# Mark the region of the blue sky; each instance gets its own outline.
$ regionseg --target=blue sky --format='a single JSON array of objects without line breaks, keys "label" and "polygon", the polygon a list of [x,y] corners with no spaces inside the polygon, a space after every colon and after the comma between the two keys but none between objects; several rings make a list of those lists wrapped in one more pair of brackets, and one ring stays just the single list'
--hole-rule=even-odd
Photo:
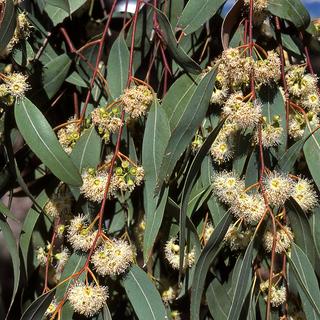
[{"label": "blue sky", "polygon": [[310,13],[313,18],[320,18],[320,0],[306,0],[304,1],[303,1],[307,7]]},{"label": "blue sky", "polygon": [[[303,0],[301,1],[305,4],[309,11],[312,18],[320,18],[320,0]],[[228,2],[232,3],[235,1],[233,0],[228,0]]]}]

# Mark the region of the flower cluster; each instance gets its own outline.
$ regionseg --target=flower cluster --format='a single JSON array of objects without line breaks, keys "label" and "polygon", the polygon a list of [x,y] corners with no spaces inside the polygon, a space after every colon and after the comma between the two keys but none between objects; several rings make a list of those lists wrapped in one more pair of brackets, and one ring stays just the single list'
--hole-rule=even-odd
[{"label": "flower cluster", "polygon": [[109,141],[111,133],[115,133],[118,132],[122,125],[121,114],[121,109],[120,105],[116,103],[116,104],[109,106],[94,109],[91,114],[91,118],[94,125],[97,127],[98,131],[102,136],[105,141]]},{"label": "flower cluster", "polygon": [[15,46],[21,42],[21,41],[26,40],[29,38],[33,27],[32,26],[27,18],[27,14],[23,12],[17,15],[17,21],[15,30],[13,36],[5,49],[3,53],[2,51],[0,55],[5,56],[11,52]]},{"label": "flower cluster", "polygon": [[283,226],[282,229],[278,230],[275,235],[270,231],[266,231],[264,235],[263,241],[264,247],[267,252],[271,252],[272,251],[273,243],[274,237],[276,242],[275,248],[275,252],[280,254],[281,253],[286,252],[290,249],[292,241],[293,241],[293,234],[290,228],[286,226]]},{"label": "flower cluster", "polygon": [[205,227],[204,229],[203,236],[203,241],[204,245],[206,245],[212,234],[214,230],[214,228],[211,222],[208,222]]},{"label": "flower cluster", "polygon": [[[267,211],[264,197],[257,191],[246,191],[244,182],[233,172],[222,171],[214,173],[212,177],[212,188],[214,193],[218,198],[222,202],[229,206],[230,211],[234,217],[245,223],[244,229],[236,226],[231,226],[225,236],[225,240],[229,245],[232,250],[236,250],[246,248],[251,238],[252,234],[251,228],[259,222]],[[264,177],[263,182],[264,191],[269,205],[277,207],[282,207],[291,196],[305,212],[310,211],[318,205],[317,195],[310,181],[301,177],[293,178],[274,170]],[[276,243],[275,252],[280,253],[289,250],[293,237],[293,233],[289,227],[285,226],[274,235],[271,231],[266,231],[263,238],[265,250],[271,253],[274,236],[276,239]]]},{"label": "flower cluster", "polygon": [[120,96],[120,100],[122,101],[126,114],[130,116],[130,118],[135,119],[142,116],[146,114],[147,111],[151,105],[153,100],[153,95],[151,91],[147,86],[143,85],[138,85],[125,89],[124,93]]},{"label": "flower cluster", "polygon": [[[272,306],[274,307],[278,307],[287,301],[287,294],[285,286],[281,286],[279,287],[275,285],[272,285],[271,288],[271,296],[270,301]],[[267,291],[269,288],[269,282],[268,280],[263,282],[260,285],[260,290],[265,293],[267,293]],[[267,301],[268,297],[266,295],[265,297],[265,301]]]},{"label": "flower cluster", "polygon": [[79,215],[71,219],[67,232],[67,239],[71,244],[74,250],[88,251],[91,247],[97,235],[97,231],[93,231],[91,225],[89,225],[87,216]]},{"label": "flower cluster", "polygon": [[54,218],[58,216],[65,215],[66,215],[71,212],[72,203],[73,199],[71,193],[68,191],[64,191],[60,190],[57,192],[52,194],[48,201],[47,202],[44,207],[44,212],[48,215]]},{"label": "flower cluster", "polygon": [[232,48],[224,51],[220,59],[216,60],[217,72],[215,87],[211,97],[211,104],[222,106],[221,117],[226,118],[226,121],[212,145],[210,150],[213,160],[220,165],[228,161],[233,158],[236,143],[235,136],[248,129],[254,132],[252,142],[257,144],[259,142],[258,125],[261,124],[261,138],[263,146],[268,148],[280,144],[283,133],[283,129],[280,124],[281,120],[279,116],[275,116],[271,124],[263,115],[261,102],[258,99],[252,100],[250,80],[254,74],[254,84],[257,91],[266,86],[271,86],[280,79],[281,72],[280,63],[280,58],[276,52],[270,51],[265,59],[259,59],[255,61],[246,55],[246,49]]},{"label": "flower cluster", "polygon": [[237,226],[230,226],[224,238],[225,243],[229,245],[229,246],[232,251],[245,250],[252,239],[253,233],[251,229],[240,230],[242,229],[235,227]]},{"label": "flower cluster", "polygon": [[[62,246],[57,252],[56,248],[51,246],[51,244],[49,244],[45,247],[40,247],[36,250],[36,254],[37,262],[38,260],[40,266],[46,266],[48,259],[50,264],[55,270],[54,279],[52,280],[58,281],[70,256],[70,253],[68,249]],[[56,252],[51,252],[54,250]]]},{"label": "flower cluster", "polygon": [[0,85],[0,96],[3,97],[8,97],[8,95],[14,98],[22,98],[24,97],[26,92],[30,89],[30,87],[27,81],[27,76],[26,76],[21,73],[17,72],[16,72],[11,73],[6,75],[2,75],[2,79],[4,83]]},{"label": "flower cluster", "polygon": [[[113,175],[110,179],[110,184],[108,190],[108,197],[110,198],[116,196],[117,192],[131,192],[138,186],[142,184],[144,177],[144,169],[140,166],[138,166],[126,160],[122,160],[120,165],[115,166]],[[80,193],[86,198],[94,202],[100,202],[103,200],[106,186],[108,181],[108,170],[104,168],[96,170],[93,168],[89,168],[84,170],[82,174],[83,184],[80,189]]]},{"label": "flower cluster", "polygon": [[92,256],[91,261],[95,269],[99,275],[104,276],[109,275],[109,276],[122,274],[126,271],[134,259],[134,253],[131,246],[125,241],[120,239],[115,239],[112,241],[108,241],[98,248],[96,250]]},{"label": "flower cluster", "polygon": [[105,305],[108,298],[108,289],[107,287],[90,284],[86,284],[79,282],[77,282],[69,289],[67,297],[74,311],[78,313],[87,317],[90,317],[94,315]]},{"label": "flower cluster", "polygon": [[[94,202],[101,202],[103,199],[108,179],[108,173],[104,170],[96,170],[93,168],[88,168],[83,171],[82,176],[83,183],[80,189],[80,193],[87,199]],[[114,191],[110,185],[108,196],[110,197]]]},{"label": "flower cluster", "polygon": [[319,125],[319,120],[318,115],[320,111],[320,96],[317,84],[318,80],[316,76],[306,72],[306,67],[297,65],[299,66],[291,66],[286,75],[286,79],[290,103],[293,103],[303,109],[306,115],[302,114],[299,109],[296,108],[291,110],[289,117],[289,134],[294,139],[298,139],[303,137],[307,122],[313,128]]},{"label": "flower cluster", "polygon": [[[177,239],[176,237],[172,237],[168,242],[167,240],[164,251],[165,253],[165,257],[173,269],[174,269],[178,270],[180,265],[179,262],[180,256],[180,248],[178,244],[177,243]],[[193,247],[188,253],[185,247],[185,249],[183,263],[183,269],[185,269],[188,267],[192,267],[192,266],[195,262],[195,250]]]},{"label": "flower cluster", "polygon": [[80,130],[77,120],[75,118],[71,118],[64,127],[58,130],[57,135],[60,143],[63,148],[67,154],[70,154],[75,144],[79,139],[82,133]]}]

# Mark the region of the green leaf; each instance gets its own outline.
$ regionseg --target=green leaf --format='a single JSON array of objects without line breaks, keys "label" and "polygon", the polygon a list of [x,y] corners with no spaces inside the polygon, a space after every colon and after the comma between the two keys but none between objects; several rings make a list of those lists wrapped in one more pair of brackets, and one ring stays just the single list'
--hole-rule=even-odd
[{"label": "green leaf", "polygon": [[[226,211],[224,207],[220,204],[216,197],[212,195],[208,200],[207,203],[211,216],[212,221],[214,226],[216,226],[222,218],[224,215]],[[211,178],[213,174],[213,168],[211,159],[210,155],[207,155],[203,161],[201,167],[201,179],[203,187],[207,186],[211,186],[212,180],[211,182]]]},{"label": "green leaf", "polygon": [[70,9],[69,0],[46,0],[46,3],[56,7],[60,8],[68,13],[70,13]]},{"label": "green leaf", "polygon": [[14,33],[16,25],[16,10],[14,5],[13,0],[7,0],[1,4],[1,11],[4,11],[1,15],[0,26],[0,51],[4,50],[8,44],[12,37]]},{"label": "green leaf", "polygon": [[83,168],[93,167],[94,168],[97,166],[100,160],[102,141],[100,137],[96,132],[95,127],[90,127],[92,128],[87,129],[77,142],[74,147],[70,155],[71,158],[76,166],[79,170],[81,172]]},{"label": "green leaf", "polygon": [[320,172],[318,164],[320,163],[320,131],[318,130],[312,134],[311,135],[306,141],[303,148],[304,153],[308,167],[313,179],[315,182],[319,190],[320,190]]},{"label": "green leaf", "polygon": [[65,81],[72,84],[85,88],[89,87],[88,86],[88,85],[76,71],[74,71],[67,77]]},{"label": "green leaf", "polygon": [[[39,209],[34,206],[29,209],[29,210],[23,223],[22,229],[21,231],[19,243],[20,243],[20,248],[22,255],[25,270],[27,278],[28,278],[28,255],[33,232],[41,212]],[[45,192],[46,191],[42,191],[38,197],[37,196],[36,201],[40,207],[43,207],[48,199],[48,197]]]},{"label": "green leaf", "polygon": [[319,229],[320,221],[320,209],[319,207],[315,209],[314,210],[314,211],[310,218],[309,222],[310,224],[311,230],[315,245],[318,257],[320,258],[320,227]]},{"label": "green leaf", "polygon": [[54,290],[52,290],[42,295],[33,302],[24,313],[21,318],[20,320],[42,320],[44,315],[44,314],[49,306],[54,296]]},{"label": "green leaf", "polygon": [[189,0],[182,13],[178,21],[177,26],[183,29],[183,33],[188,34],[192,33],[205,24],[211,17],[215,15],[220,8],[227,0]]},{"label": "green leaf", "polygon": [[13,269],[14,279],[13,284],[13,288],[11,300],[6,319],[8,319],[9,314],[16,296],[19,285],[20,277],[20,261],[18,249],[15,238],[9,225],[5,219],[0,215],[0,227],[3,237],[3,239],[6,244],[7,249],[9,252],[11,257]]},{"label": "green leaf", "polygon": [[72,161],[64,151],[51,127],[43,115],[31,101],[26,98],[16,101],[15,110],[14,108],[16,122],[19,130],[29,147],[52,172],[57,177],[68,184],[75,186],[80,186],[82,182],[81,176]]},{"label": "green leaf", "polygon": [[127,85],[129,68],[129,51],[124,38],[123,33],[120,33],[116,40],[114,42],[111,48],[108,60],[107,67],[107,76],[108,86],[112,96],[114,99],[119,97],[123,92]]},{"label": "green leaf", "polygon": [[301,51],[297,44],[295,42],[290,34],[281,33],[281,38],[283,45],[286,49],[299,56],[301,56]]},{"label": "green leaf", "polygon": [[253,248],[253,239],[248,246],[245,253],[243,260],[241,264],[240,271],[237,275],[236,284],[233,296],[230,311],[229,309],[228,320],[238,320],[240,315],[241,310],[244,302],[246,298],[247,290],[251,283],[250,284],[252,269],[251,271]]},{"label": "green leaf", "polygon": [[32,47],[29,43],[29,42],[25,40],[26,41],[22,41],[17,45],[16,45],[12,53],[12,57],[17,64],[23,67],[27,66],[29,62],[33,60],[35,55]]},{"label": "green leaf", "polygon": [[180,213],[179,222],[180,230],[179,234],[180,254],[180,272],[182,272],[183,263],[184,255],[185,237],[186,217],[190,195],[193,186],[197,177],[199,170],[200,172],[202,162],[210,149],[212,144],[216,138],[224,122],[221,122],[209,135],[201,147],[198,151],[192,162],[186,178],[182,192],[182,196]]},{"label": "green leaf", "polygon": [[315,266],[315,247],[312,236],[311,231],[306,213],[300,208],[298,204],[294,199],[290,199],[287,203],[288,210],[287,213],[290,223],[292,229],[294,233],[294,240],[297,245],[302,249],[307,256],[313,266]]},{"label": "green leaf", "polygon": [[162,12],[157,9],[154,9],[156,12],[161,30],[160,33],[172,56],[172,57],[185,71],[196,74],[201,73],[201,67],[194,60],[190,58],[182,48],[178,45],[170,23],[167,18]]},{"label": "green leaf", "polygon": [[193,95],[196,89],[199,78],[194,78],[188,75],[189,74],[184,74],[175,81],[166,94],[163,99],[162,106],[166,113],[167,114],[171,132],[173,132],[176,127],[179,123],[181,116]]},{"label": "green leaf", "polygon": [[43,89],[50,100],[57,93],[65,79],[68,73],[69,69],[71,65],[71,61],[67,54],[63,54],[53,59],[43,67]]},{"label": "green leaf", "polygon": [[205,247],[204,247],[196,264],[191,292],[191,319],[196,320],[201,319],[199,318],[201,299],[202,301],[202,294],[204,289],[206,277],[209,269],[212,263],[219,252],[223,246],[222,242],[225,235],[232,220],[231,214],[226,213],[217,226],[208,241]]},{"label": "green leaf", "polygon": [[[239,0],[235,2],[227,13],[223,21],[221,29],[221,40],[223,47],[224,50],[227,50],[230,46],[231,42],[231,38],[237,47],[240,44],[238,40],[242,41],[242,40],[238,35],[241,34],[242,28],[240,31],[239,23],[242,17],[242,12],[244,5],[244,0]],[[237,33],[237,40],[233,39],[233,34]]]},{"label": "green leaf", "polygon": [[307,139],[301,139],[293,144],[281,157],[278,162],[277,166],[283,171],[286,172],[290,172],[293,168],[295,163],[299,156],[301,150],[306,140]]},{"label": "green leaf", "polygon": [[231,304],[231,300],[226,290],[220,283],[217,279],[214,279],[209,285],[206,291],[206,296],[208,305],[211,315],[215,318],[223,320],[227,320],[228,312],[230,308]]},{"label": "green leaf", "polygon": [[0,201],[0,211],[3,215],[5,218],[9,218],[13,220],[18,221],[17,219],[9,209],[4,205],[2,201]]},{"label": "green leaf", "polygon": [[316,313],[320,316],[319,302],[320,300],[320,292],[317,279],[312,266],[308,258],[304,252],[294,243],[292,243],[291,257],[288,256],[289,263],[294,273],[296,279],[298,283],[298,288],[300,295],[305,296],[307,301],[310,303]]},{"label": "green leaf", "polygon": [[[154,196],[154,192],[158,176],[159,175],[161,162],[163,158],[165,149],[170,135],[170,129],[165,111],[159,105],[158,101],[155,100],[149,111],[144,134],[142,150],[142,164],[145,171],[145,198],[144,196],[146,215],[146,227],[144,237],[144,260],[147,261],[162,222],[163,216],[168,190],[167,190],[161,195]],[[159,201],[159,197],[162,196],[160,204]]]},{"label": "green leaf", "polygon": [[[66,11],[56,6],[54,6],[48,3],[46,3],[45,10],[48,16],[52,22],[54,26],[62,22],[65,18],[69,17],[69,13]],[[71,14],[81,7],[83,5],[86,3],[86,0],[69,0],[70,12]],[[56,0],[51,0],[54,1],[58,1]]]},{"label": "green leaf", "polygon": [[280,116],[280,125],[283,130],[281,138],[281,143],[276,149],[280,157],[284,153],[286,149],[287,139],[287,135],[285,134],[286,130],[286,114],[285,103],[283,97],[279,88],[273,88],[269,86],[265,86],[260,89],[258,96],[262,103],[262,114],[266,117],[268,122],[273,123],[274,116]]},{"label": "green leaf", "polygon": [[310,22],[310,16],[308,12],[300,0],[268,0],[267,5],[268,3],[267,9],[274,15],[287,20],[293,23],[298,29],[303,28],[307,28]]},{"label": "green leaf", "polygon": [[[61,276],[60,281],[61,282],[66,279],[71,275],[79,271],[83,266],[86,260],[86,256],[77,253],[73,253],[69,258],[67,263],[65,266]],[[57,287],[55,296],[58,302],[64,295],[64,294],[68,288],[72,280],[73,279],[68,280]]]},{"label": "green leaf", "polygon": [[191,142],[194,135],[201,124],[205,116],[213,89],[215,80],[216,73],[213,69],[201,80],[188,103],[183,111],[180,115],[179,121],[177,123],[174,130],[171,135],[165,151],[165,155],[161,164],[157,185],[158,190],[160,190],[164,181],[169,179],[177,162],[186,148]]},{"label": "green leaf", "polygon": [[146,274],[142,269],[137,266],[133,265],[129,270],[126,276],[122,282],[125,289],[128,297],[134,309],[138,319],[143,320],[152,320],[167,319],[167,313],[165,308],[162,302],[160,294]]}]

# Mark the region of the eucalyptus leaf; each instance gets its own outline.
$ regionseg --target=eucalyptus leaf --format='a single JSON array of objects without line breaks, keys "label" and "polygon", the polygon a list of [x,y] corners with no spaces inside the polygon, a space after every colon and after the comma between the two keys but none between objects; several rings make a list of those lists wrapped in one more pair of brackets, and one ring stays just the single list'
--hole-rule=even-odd
[{"label": "eucalyptus leaf", "polygon": [[190,308],[191,319],[198,320],[200,312],[200,306],[206,278],[209,268],[223,246],[222,241],[232,220],[231,214],[226,213],[219,223],[210,237],[207,243],[203,249],[198,260],[196,264],[191,292],[191,310]]},{"label": "eucalyptus leaf", "polygon": [[121,32],[113,44],[111,48],[108,60],[107,69],[107,75],[108,87],[110,91],[113,98],[118,98],[122,94],[127,85],[129,68],[129,51],[125,41],[123,33]]},{"label": "eucalyptus leaf", "polygon": [[161,297],[159,293],[145,272],[139,267],[134,265],[129,270],[122,282],[125,289],[128,297],[134,309],[138,319],[143,320],[148,319],[152,320],[167,319],[167,313],[165,308],[162,302]]},{"label": "eucalyptus leaf", "polygon": [[154,9],[156,12],[161,30],[161,36],[166,44],[174,60],[186,71],[195,74],[201,73],[201,67],[194,60],[189,57],[186,53],[178,44],[169,21],[167,17],[163,13],[157,9]]},{"label": "eucalyptus leaf", "polygon": [[267,9],[274,15],[287,20],[294,24],[298,29],[304,28],[304,29],[308,27],[310,22],[310,16],[308,12],[300,0],[268,0],[267,4]]},{"label": "eucalyptus leaf", "polygon": [[69,69],[71,65],[71,61],[67,54],[62,54],[51,61],[44,66],[43,71],[42,79],[43,83],[43,89],[50,100],[57,93],[65,79],[68,73]]},{"label": "eucalyptus leaf", "polygon": [[168,190],[158,194],[157,196],[154,196],[154,191],[156,187],[156,183],[160,172],[160,167],[169,138],[170,130],[166,114],[162,107],[159,104],[157,100],[155,100],[148,114],[144,135],[142,149],[142,162],[145,172],[145,199],[146,221],[146,227],[144,237],[144,258],[146,263],[162,222]]},{"label": "eucalyptus leaf", "polygon": [[180,259],[179,257],[180,265],[180,272],[182,272],[184,255],[185,237],[186,216],[187,212],[189,199],[192,188],[199,171],[200,171],[202,162],[209,150],[212,144],[216,138],[224,122],[221,122],[210,134],[205,141],[197,153],[193,160],[189,170],[183,187],[181,205],[179,221],[180,229],[179,235],[180,253]]},{"label": "eucalyptus leaf", "polygon": [[55,291],[51,290],[37,298],[27,309],[22,316],[20,320],[42,320],[44,315],[52,300],[54,296]]},{"label": "eucalyptus leaf", "polygon": [[177,123],[174,130],[171,135],[166,148],[164,157],[161,165],[157,183],[157,190],[160,190],[165,180],[168,181],[177,162],[188,145],[191,141],[194,135],[204,118],[207,110],[214,85],[216,73],[213,69],[201,80],[188,103],[183,111],[180,115],[179,121]]},{"label": "eucalyptus leaf", "polygon": [[303,150],[309,170],[310,170],[312,177],[316,184],[319,190],[320,190],[320,172],[318,168],[318,164],[320,161],[320,131],[318,130],[312,134],[311,135],[306,141],[304,145]]},{"label": "eucalyptus leaf", "polygon": [[12,262],[13,270],[13,289],[10,303],[6,318],[6,319],[10,319],[9,316],[12,307],[17,293],[20,281],[20,262],[19,253],[15,238],[11,229],[7,221],[1,216],[0,217],[0,229],[1,231],[8,250],[9,251]]},{"label": "eucalyptus leaf", "polygon": [[16,102],[14,111],[17,125],[22,135],[32,151],[36,154],[51,171],[55,175],[63,181],[71,185],[78,186],[82,184],[81,176],[72,161],[64,151],[61,146],[51,127],[43,115],[31,101],[25,98]]},{"label": "eucalyptus leaf", "polygon": [[219,9],[223,6],[226,1],[227,0],[189,0],[182,13],[178,21],[177,26],[181,28],[186,35],[195,31],[199,28],[204,25],[205,22],[209,20],[213,16],[214,16]]},{"label": "eucalyptus leaf", "polygon": [[252,272],[251,268],[252,262],[253,256],[252,258],[253,252],[253,239],[248,246],[245,252],[244,257],[240,269],[240,271],[237,276],[236,284],[232,300],[231,307],[228,314],[228,320],[235,320],[239,319],[240,313],[246,297],[247,291],[251,284],[250,281]]},{"label": "eucalyptus leaf", "polygon": [[297,245],[293,243],[291,253],[291,257],[288,257],[289,263],[291,267],[299,286],[299,292],[304,295],[311,305],[315,313],[320,317],[320,310],[319,306],[320,296],[320,292],[317,279],[312,266],[307,256]]},{"label": "eucalyptus leaf", "polygon": [[2,7],[1,11],[4,13],[1,14],[0,23],[0,51],[4,50],[10,41],[14,33],[16,25],[16,8],[15,8],[13,0],[7,0],[1,4]]}]

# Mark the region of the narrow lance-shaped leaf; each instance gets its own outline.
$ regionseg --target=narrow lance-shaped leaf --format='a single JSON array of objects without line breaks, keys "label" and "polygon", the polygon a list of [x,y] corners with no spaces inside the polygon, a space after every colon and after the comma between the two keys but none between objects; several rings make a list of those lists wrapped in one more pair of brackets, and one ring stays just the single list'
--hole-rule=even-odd
[{"label": "narrow lance-shaped leaf", "polygon": [[182,13],[176,25],[181,28],[185,34],[189,34],[195,31],[199,28],[204,25],[205,22],[209,20],[213,16],[214,16],[219,9],[227,0],[189,0]]},{"label": "narrow lance-shaped leaf", "polygon": [[236,284],[233,296],[230,311],[229,309],[228,320],[238,320],[240,315],[241,310],[244,302],[246,298],[247,291],[251,284],[250,282],[251,278],[251,267],[252,263],[253,245],[253,239],[247,247],[241,266],[239,274],[237,275]]},{"label": "narrow lance-shaped leaf", "polygon": [[314,212],[310,218],[309,222],[310,224],[312,235],[314,240],[315,246],[317,253],[318,258],[320,259],[320,227],[319,229],[320,221],[320,209],[319,207],[315,209]]},{"label": "narrow lance-shaped leaf", "polygon": [[21,318],[20,320],[42,320],[44,315],[52,300],[54,295],[55,290],[52,290],[42,295],[33,302],[24,313]]},{"label": "narrow lance-shaped leaf", "polygon": [[294,238],[295,242],[304,252],[308,257],[312,265],[315,266],[315,253],[316,253],[311,231],[306,214],[299,206],[297,202],[293,199],[290,199],[290,201],[287,201],[287,205],[288,209],[287,214],[290,221],[291,227],[294,233]]},{"label": "narrow lance-shaped leaf", "polygon": [[232,6],[224,18],[221,30],[221,40],[223,47],[224,50],[227,50],[229,48],[229,44],[235,31],[239,25],[239,21],[240,23],[242,13],[242,9],[244,5],[244,0],[237,0]]},{"label": "narrow lance-shaped leaf", "polygon": [[5,217],[9,217],[9,218],[14,220],[17,221],[18,221],[13,214],[2,202],[1,200],[0,203],[0,211]]},{"label": "narrow lance-shaped leaf", "polygon": [[55,6],[62,9],[68,13],[70,13],[70,9],[69,0],[46,0],[46,3],[51,5],[54,6]]},{"label": "narrow lance-shaped leaf", "polygon": [[309,302],[313,308],[313,309],[318,316],[320,316],[320,309],[319,305],[320,297],[320,292],[317,279],[312,266],[308,258],[304,252],[294,243],[292,243],[291,257],[288,257],[288,260],[297,281],[299,285],[300,293],[303,293],[305,297]]},{"label": "narrow lance-shaped leaf", "polygon": [[[28,277],[28,254],[32,237],[33,232],[41,212],[39,208],[34,206],[29,209],[29,210],[23,223],[19,242],[25,269],[26,275],[27,279]],[[38,197],[35,200],[40,207],[43,207],[48,199],[48,197],[45,192],[46,191],[42,191]]]},{"label": "narrow lance-shaped leaf", "polygon": [[189,57],[186,53],[177,43],[176,39],[169,21],[167,17],[158,9],[154,9],[156,12],[161,30],[161,36],[165,42],[173,58],[184,70],[188,72],[197,74],[201,72],[201,67],[194,60]]},{"label": "narrow lance-shaped leaf", "polygon": [[69,58],[67,54],[63,54],[53,59],[43,67],[43,73],[42,77],[43,87],[42,87],[49,99],[51,99],[57,93],[65,79],[67,75],[72,62],[70,58]]},{"label": "narrow lance-shaped leaf", "polygon": [[132,266],[123,280],[123,285],[126,291],[128,297],[134,309],[138,319],[143,320],[151,320],[168,319],[166,310],[163,304],[160,294],[146,274],[142,269],[135,265]]},{"label": "narrow lance-shaped leaf", "polygon": [[113,44],[109,56],[107,66],[107,75],[108,87],[110,91],[113,98],[117,98],[121,95],[126,87],[127,82],[128,78],[129,64],[129,52],[128,48],[124,39],[123,33],[121,32]]},{"label": "narrow lance-shaped leaf", "polygon": [[13,269],[13,276],[14,274],[13,281],[13,290],[11,300],[6,319],[8,319],[9,314],[16,296],[19,285],[20,277],[20,263],[19,254],[15,238],[9,225],[5,219],[0,215],[0,229],[2,233],[4,241],[5,241],[6,245],[11,257]]},{"label": "narrow lance-shaped leaf", "polygon": [[307,28],[310,22],[310,16],[308,12],[300,0],[268,0],[267,5],[268,3],[267,9],[274,15],[287,20],[291,22],[298,28]]},{"label": "narrow lance-shaped leaf", "polygon": [[206,291],[206,296],[208,305],[211,315],[218,318],[219,319],[223,320],[227,320],[228,312],[231,304],[231,300],[226,289],[220,283],[217,279],[214,279],[209,285]]},{"label": "narrow lance-shaped leaf", "polygon": [[185,237],[186,216],[190,194],[198,173],[200,171],[202,162],[209,150],[212,144],[216,138],[224,122],[221,122],[209,135],[201,147],[198,151],[195,157],[192,162],[185,181],[182,193],[182,198],[181,205],[179,222],[180,228],[179,236],[180,252],[180,272],[182,272],[184,255]]},{"label": "narrow lance-shaped leaf", "polygon": [[189,102],[196,89],[200,77],[193,77],[187,74],[184,74],[176,80],[165,95],[161,104],[167,115],[170,127],[171,133],[179,123],[180,118]]},{"label": "narrow lance-shaped leaf", "polygon": [[213,69],[201,80],[185,109],[183,110],[174,130],[170,137],[160,169],[157,185],[157,190],[160,190],[164,181],[169,179],[176,164],[180,157],[192,140],[193,137],[199,127],[205,116],[213,89],[215,80],[216,73]]},{"label": "narrow lance-shaped leaf", "polygon": [[[73,253],[69,258],[67,263],[65,266],[61,276],[60,281],[61,282],[66,279],[71,275],[79,271],[83,266],[86,260],[86,256],[75,253]],[[59,300],[62,298],[66,290],[70,284],[72,280],[73,279],[68,279],[68,280],[57,287],[56,292],[56,299]]]},{"label": "narrow lance-shaped leaf", "polygon": [[57,177],[68,184],[76,186],[80,186],[82,182],[81,176],[72,161],[62,148],[56,136],[47,120],[32,102],[26,98],[16,102],[15,109],[15,117],[18,128],[29,147],[52,172]]},{"label": "narrow lance-shaped leaf", "polygon": [[215,258],[223,246],[222,241],[225,235],[232,220],[232,216],[227,212],[218,224],[203,250],[196,264],[191,292],[191,319],[195,320],[199,320],[200,306],[201,302],[207,274],[210,267]]},{"label": "narrow lance-shaped leaf", "polygon": [[0,51],[2,51],[7,45],[13,36],[16,25],[16,10],[14,5],[13,0],[5,0],[7,1],[3,1],[0,7],[1,8],[0,25]]},{"label": "narrow lance-shaped leaf", "polygon": [[[145,171],[145,194],[146,226],[144,237],[144,260],[147,261],[162,222],[168,191],[168,189],[154,197],[154,193],[162,159],[163,159],[164,153],[170,134],[170,129],[165,111],[159,105],[158,101],[155,100],[148,114],[143,141],[142,154],[142,164]],[[159,197],[161,197],[160,204],[159,201]]]},{"label": "narrow lance-shaped leaf", "polygon": [[315,182],[319,190],[320,190],[320,173],[318,165],[319,165],[320,161],[320,131],[318,130],[312,134],[311,135],[306,141],[304,145],[303,149],[307,164],[313,179]]},{"label": "narrow lance-shaped leaf", "polygon": [[72,160],[79,170],[81,172],[83,168],[90,167],[96,167],[99,162],[100,158],[102,141],[100,137],[97,133],[94,127],[89,128],[80,138],[75,145],[70,155]]}]

